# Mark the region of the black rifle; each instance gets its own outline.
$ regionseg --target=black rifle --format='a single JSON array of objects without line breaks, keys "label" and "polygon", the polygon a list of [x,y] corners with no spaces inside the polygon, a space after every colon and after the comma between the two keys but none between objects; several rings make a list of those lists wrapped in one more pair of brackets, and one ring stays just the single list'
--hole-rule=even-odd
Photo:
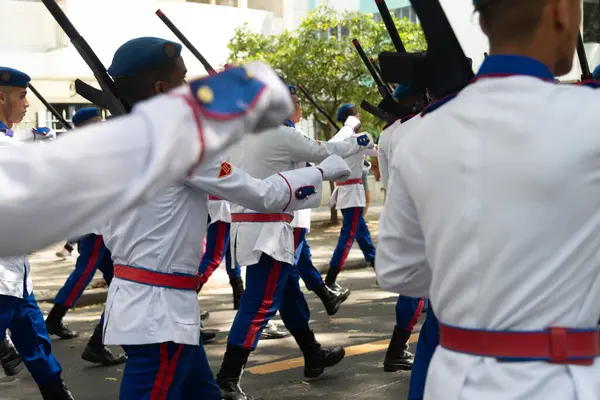
[{"label": "black rifle", "polygon": [[383,80],[382,76],[382,72],[380,68],[375,59],[371,57],[370,59],[369,59],[375,70],[379,76],[388,88],[389,91],[394,92],[392,86]]},{"label": "black rifle", "polygon": [[88,66],[89,66],[101,87],[103,92],[107,93],[106,98],[109,104],[99,106],[108,108],[113,115],[125,114],[132,109],[120,95],[113,81],[108,74],[100,60],[88,44],[79,33],[60,7],[55,0],[41,0],[53,17],[69,38],[71,42]]},{"label": "black rifle", "polygon": [[428,43],[428,49],[426,53],[397,53],[385,52],[380,54],[379,59],[380,65],[383,72],[383,78],[390,82],[406,84],[410,84],[413,91],[428,89],[431,94],[438,98],[457,92],[466,86],[474,76],[471,61],[466,57],[454,32],[438,0],[411,0],[412,5],[420,21]]},{"label": "black rifle", "polygon": [[388,123],[392,123],[398,119],[395,115],[390,114],[376,106],[373,105],[367,101],[363,100],[360,105],[361,109],[378,118]]},{"label": "black rifle", "polygon": [[70,130],[73,128],[52,105],[48,103],[44,97],[35,88],[30,82],[28,87],[34,94],[44,105],[48,110],[57,120],[59,122],[63,125],[66,130]]},{"label": "black rifle", "polygon": [[215,70],[210,64],[202,55],[192,44],[186,37],[175,25],[160,9],[156,11],[156,14],[163,22],[172,32],[186,47],[202,64],[207,72],[211,75],[215,74],[217,72]]},{"label": "black rifle", "polygon": [[356,49],[361,59],[367,68],[372,77],[376,84],[380,93],[384,99],[392,99],[392,93],[390,89],[386,85],[373,66],[366,55],[358,39],[353,39],[352,43]]},{"label": "black rifle", "polygon": [[393,44],[397,52],[406,53],[406,50],[404,46],[391,14],[386,4],[385,0],[375,0],[378,9],[380,13],[382,19],[390,35]]},{"label": "black rifle", "polygon": [[588,80],[592,80],[593,78],[589,65],[585,49],[582,35],[580,33],[578,38],[577,53],[582,72],[581,79],[583,81]]},{"label": "black rifle", "polygon": [[304,87],[299,83],[297,85],[298,88],[312,105],[318,110],[326,119],[329,123],[336,131],[336,132],[340,130],[341,129],[333,119],[332,117],[328,115],[326,111],[321,107],[318,105],[314,99]]}]

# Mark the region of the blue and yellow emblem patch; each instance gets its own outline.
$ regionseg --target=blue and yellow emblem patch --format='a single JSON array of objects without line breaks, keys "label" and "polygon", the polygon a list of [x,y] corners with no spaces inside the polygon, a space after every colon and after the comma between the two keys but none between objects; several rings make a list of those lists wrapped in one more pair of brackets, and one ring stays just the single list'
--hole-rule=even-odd
[{"label": "blue and yellow emblem patch", "polygon": [[304,200],[315,194],[316,194],[316,190],[314,186],[305,186],[298,188],[295,192],[295,196],[297,200]]},{"label": "blue and yellow emblem patch", "polygon": [[360,146],[367,146],[370,142],[369,136],[365,134],[357,137],[357,142],[359,145]]}]

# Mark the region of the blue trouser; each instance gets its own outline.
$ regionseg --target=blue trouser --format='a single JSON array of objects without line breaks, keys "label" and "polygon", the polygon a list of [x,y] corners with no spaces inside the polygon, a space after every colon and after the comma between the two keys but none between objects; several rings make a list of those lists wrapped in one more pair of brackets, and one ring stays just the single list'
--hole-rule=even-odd
[{"label": "blue trouser", "polygon": [[92,280],[97,269],[102,272],[105,280],[109,285],[112,280],[114,269],[110,251],[105,247],[102,236],[91,234],[81,239],[78,243],[79,256],[74,269],[63,286],[59,291],[55,298],[55,304],[60,304],[67,308],[72,308]]},{"label": "blue trouser", "polygon": [[307,229],[305,228],[294,228],[294,244],[296,249],[295,260],[295,264],[298,268],[300,277],[305,283],[307,289],[313,291],[323,285],[322,277],[312,263],[310,247],[306,239]]},{"label": "blue trouser", "polygon": [[338,242],[330,262],[330,266],[339,270],[343,269],[345,263],[355,239],[358,243],[366,261],[372,263],[375,261],[375,247],[372,242],[369,230],[363,215],[364,208],[360,207],[341,209],[343,217],[343,222]]},{"label": "blue trouser", "polygon": [[438,321],[430,304],[425,321],[421,329],[419,338],[417,343],[417,347],[413,366],[410,381],[408,400],[419,400],[423,399],[426,380],[429,364],[436,348],[439,343],[439,328]]},{"label": "blue trouser", "polygon": [[[239,265],[232,266],[232,261],[230,251],[230,223],[221,221],[217,221],[208,226],[207,230],[206,249],[199,266],[199,272],[202,276],[201,283],[204,284],[221,263],[224,255],[226,263],[226,270],[230,279],[241,278],[241,269]],[[210,216],[209,221],[210,224]]]},{"label": "blue trouser", "polygon": [[206,354],[201,342],[199,346],[186,345],[169,342],[159,344],[137,345],[123,345],[127,357],[121,385],[119,400],[194,400],[198,399],[213,400],[221,400],[221,392],[215,381],[207,359]]},{"label": "blue trouser", "polygon": [[299,276],[297,267],[277,261],[264,253],[258,263],[246,267],[246,288],[241,300],[241,305],[236,315],[228,336],[228,343],[249,350],[254,350],[265,326],[278,310],[287,329],[292,332],[303,329],[308,329],[308,323],[310,316],[309,309],[299,284]]},{"label": "blue trouser", "polygon": [[396,327],[404,330],[408,332],[412,332],[422,313],[424,308],[427,304],[427,299],[403,296],[399,296],[396,305]]},{"label": "blue trouser", "polygon": [[43,315],[36,301],[33,292],[23,299],[4,295],[0,295],[0,331],[3,335],[8,328],[11,332],[11,338],[17,350],[20,354],[32,377],[39,386],[44,386],[59,380],[62,370],[60,365],[54,356],[51,349],[51,341],[45,324]]}]

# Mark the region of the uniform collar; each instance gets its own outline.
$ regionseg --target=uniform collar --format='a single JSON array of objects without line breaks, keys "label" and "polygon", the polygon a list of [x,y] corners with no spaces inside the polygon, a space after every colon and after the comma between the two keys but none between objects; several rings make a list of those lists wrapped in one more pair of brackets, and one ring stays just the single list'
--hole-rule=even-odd
[{"label": "uniform collar", "polygon": [[486,57],[475,79],[482,77],[500,77],[517,75],[534,77],[546,80],[554,81],[553,74],[546,65],[530,57],[513,55],[491,55]]},{"label": "uniform collar", "polygon": [[287,120],[283,122],[283,125],[291,128],[295,128],[295,124],[290,120]]}]

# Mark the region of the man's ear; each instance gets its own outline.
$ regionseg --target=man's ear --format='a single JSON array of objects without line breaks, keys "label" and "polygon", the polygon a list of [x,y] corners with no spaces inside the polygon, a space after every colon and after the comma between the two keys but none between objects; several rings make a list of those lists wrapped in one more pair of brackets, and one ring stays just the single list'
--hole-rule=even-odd
[{"label": "man's ear", "polygon": [[8,100],[9,92],[5,87],[0,87],[0,104],[6,104]]},{"label": "man's ear", "polygon": [[154,85],[154,93],[156,94],[160,94],[166,92],[165,83],[162,81],[156,81]]}]

